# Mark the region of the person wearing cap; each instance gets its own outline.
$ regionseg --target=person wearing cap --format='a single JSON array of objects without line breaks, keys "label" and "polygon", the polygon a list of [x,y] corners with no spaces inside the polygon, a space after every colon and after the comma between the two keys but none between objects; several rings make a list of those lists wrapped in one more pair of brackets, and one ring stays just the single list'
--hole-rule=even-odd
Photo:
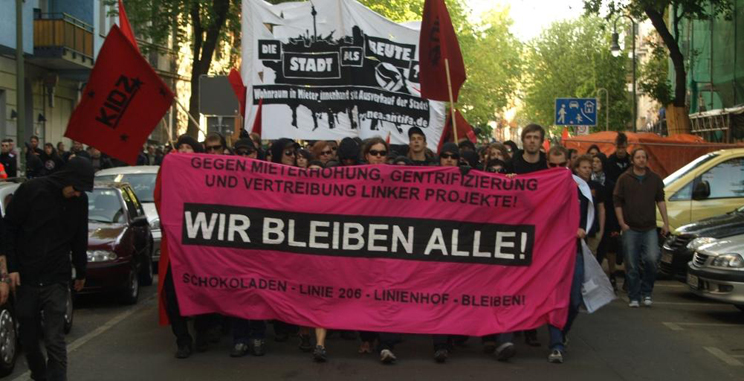
[{"label": "person wearing cap", "polygon": [[429,166],[433,164],[433,158],[427,155],[427,149],[426,137],[420,127],[412,127],[408,130],[409,142],[409,148],[407,157],[412,160],[414,166]]},{"label": "person wearing cap", "polygon": [[239,156],[248,157],[254,159],[258,159],[258,151],[253,142],[250,138],[240,138],[234,145],[234,151],[235,155]]},{"label": "person wearing cap", "polygon": [[296,165],[296,152],[301,148],[300,145],[293,140],[288,138],[280,138],[273,143],[270,149],[271,153],[271,162],[294,166]]},{"label": "person wearing cap", "polygon": [[439,155],[439,166],[458,166],[460,157],[459,150],[457,144],[450,142],[444,144],[441,151]]},{"label": "person wearing cap", "polygon": [[[62,169],[48,176],[32,179],[20,185],[7,208],[4,224],[4,257],[0,268],[5,266],[6,258],[8,273],[0,273],[0,281],[16,291],[15,313],[20,323],[19,335],[33,380],[65,380],[67,371],[67,355],[64,331],[64,318],[73,265],[75,269],[74,290],[81,291],[85,283],[87,260],[88,232],[88,201],[86,193],[93,190],[94,170],[90,160],[75,156]],[[44,336],[46,355],[42,352],[39,339]],[[44,316],[44,325],[40,324],[42,312]]]}]

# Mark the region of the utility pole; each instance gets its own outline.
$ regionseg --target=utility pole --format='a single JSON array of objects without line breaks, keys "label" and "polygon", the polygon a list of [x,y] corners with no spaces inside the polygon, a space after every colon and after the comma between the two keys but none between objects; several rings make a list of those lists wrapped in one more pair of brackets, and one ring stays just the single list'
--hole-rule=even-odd
[{"label": "utility pole", "polygon": [[17,146],[19,149],[21,164],[21,168],[25,168],[25,157],[22,153],[25,140],[25,81],[23,38],[23,0],[16,0],[16,71],[17,87],[16,92],[17,98],[16,105],[17,115],[16,124]]}]

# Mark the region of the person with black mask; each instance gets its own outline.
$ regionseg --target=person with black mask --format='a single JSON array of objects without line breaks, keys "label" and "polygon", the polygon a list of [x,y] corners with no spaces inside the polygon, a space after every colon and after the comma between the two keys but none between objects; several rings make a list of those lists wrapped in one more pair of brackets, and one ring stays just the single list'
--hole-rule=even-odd
[{"label": "person with black mask", "polygon": [[[7,209],[4,227],[4,251],[7,257],[11,287],[16,289],[16,313],[20,323],[19,335],[31,373],[31,378],[37,380],[66,380],[67,357],[64,333],[64,317],[73,265],[75,269],[74,290],[81,291],[85,282],[87,261],[88,227],[88,203],[86,192],[93,191],[94,171],[89,159],[74,158],[61,170],[51,175],[27,181],[19,187]],[[46,359],[39,344],[42,328],[46,346]],[[44,316],[44,325],[40,325],[42,312]]]},{"label": "person with black mask", "polygon": [[357,141],[351,138],[347,137],[342,139],[339,145],[338,150],[337,156],[342,165],[346,166],[355,165],[359,165],[360,147]]}]

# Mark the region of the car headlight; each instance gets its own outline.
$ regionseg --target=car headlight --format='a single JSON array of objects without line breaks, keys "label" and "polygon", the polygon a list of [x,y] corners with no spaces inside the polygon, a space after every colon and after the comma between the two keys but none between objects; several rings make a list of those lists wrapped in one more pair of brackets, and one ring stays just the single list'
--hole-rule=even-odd
[{"label": "car headlight", "polygon": [[699,237],[701,238],[696,238],[689,242],[686,248],[692,251],[693,251],[703,245],[712,243],[717,241],[717,239],[712,237]]},{"label": "car headlight", "polygon": [[158,230],[160,229],[160,222],[159,218],[158,218],[151,220],[150,225],[151,229]]},{"label": "car headlight", "polygon": [[88,262],[99,262],[112,261],[116,259],[117,255],[113,251],[103,250],[88,250],[87,253]]},{"label": "car headlight", "polygon": [[716,267],[733,268],[740,269],[744,268],[744,259],[741,255],[734,253],[729,254],[723,254],[716,257],[711,263],[711,265]]}]

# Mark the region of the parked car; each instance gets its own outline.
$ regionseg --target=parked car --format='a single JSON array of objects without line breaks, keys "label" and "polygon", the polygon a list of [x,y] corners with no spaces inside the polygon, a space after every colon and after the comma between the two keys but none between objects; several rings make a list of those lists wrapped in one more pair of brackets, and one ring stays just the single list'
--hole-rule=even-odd
[{"label": "parked car", "polygon": [[125,304],[134,304],[138,301],[140,285],[152,285],[153,277],[152,254],[152,239],[148,221],[142,206],[130,185],[126,183],[114,183],[102,184],[98,183],[88,195],[89,238],[88,243],[88,263],[85,286],[81,293],[117,292]]},{"label": "parked car", "polygon": [[152,247],[153,251],[152,256],[154,264],[158,262],[160,257],[160,247],[161,235],[160,220],[154,202],[154,190],[159,166],[136,166],[132,167],[120,167],[102,170],[96,173],[95,178],[96,182],[129,183],[141,203],[148,220],[153,239]]},{"label": "parked car", "polygon": [[705,219],[680,227],[666,239],[662,246],[659,270],[661,274],[674,278],[683,282],[686,280],[687,264],[692,260],[695,249],[702,245],[714,242],[719,239],[737,235],[744,234],[744,206],[725,214]]},{"label": "parked car", "polygon": [[[665,195],[671,231],[695,221],[726,213],[744,204],[744,148],[737,148],[712,152],[697,158],[664,179]],[[662,227],[662,218],[657,210],[657,226]]]},{"label": "parked car", "polygon": [[737,235],[698,247],[695,251],[693,260],[689,262],[686,282],[692,291],[698,295],[721,302],[733,304],[744,312],[744,235]]}]

